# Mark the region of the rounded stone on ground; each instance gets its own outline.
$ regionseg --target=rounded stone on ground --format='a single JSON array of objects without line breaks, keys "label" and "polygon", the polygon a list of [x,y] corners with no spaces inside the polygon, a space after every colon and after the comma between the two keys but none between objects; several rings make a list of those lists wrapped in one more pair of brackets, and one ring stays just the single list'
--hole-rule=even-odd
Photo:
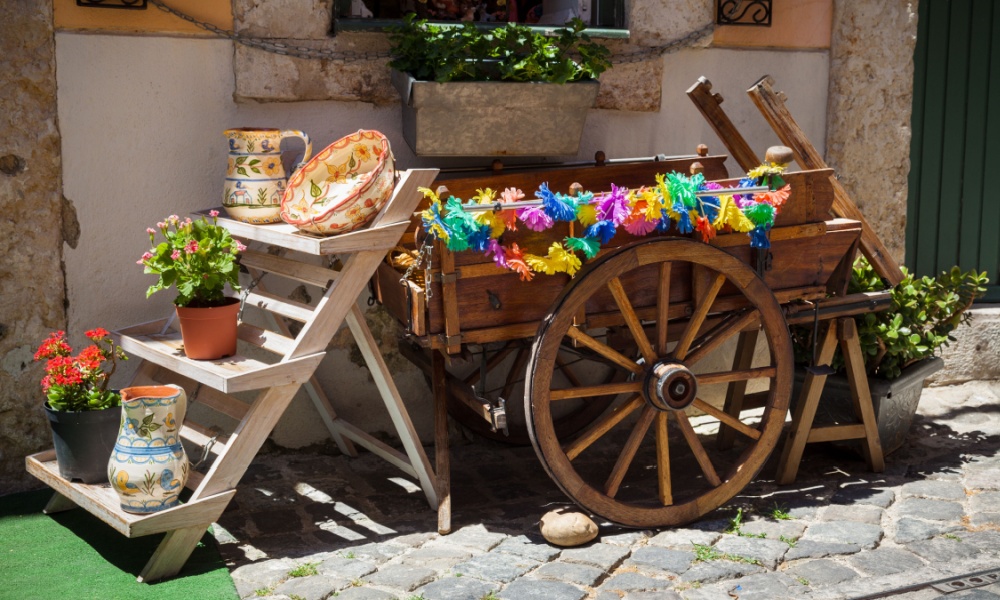
[{"label": "rounded stone on ground", "polygon": [[568,547],[578,546],[591,541],[598,536],[598,528],[594,521],[584,514],[579,512],[562,509],[557,509],[544,514],[540,522],[540,529],[543,536],[547,541],[557,546]]}]

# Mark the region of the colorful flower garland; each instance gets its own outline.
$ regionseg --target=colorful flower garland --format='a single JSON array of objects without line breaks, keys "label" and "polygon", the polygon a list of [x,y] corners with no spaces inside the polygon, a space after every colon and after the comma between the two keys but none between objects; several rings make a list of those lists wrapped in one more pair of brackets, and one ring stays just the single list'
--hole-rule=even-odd
[{"label": "colorful flower garland", "polygon": [[[656,175],[656,186],[634,190],[612,184],[610,192],[596,195],[588,191],[572,196],[552,192],[544,182],[535,193],[542,205],[523,208],[467,211],[468,206],[481,205],[499,206],[524,200],[524,192],[509,187],[497,195],[491,188],[480,189],[467,206],[453,195],[443,202],[431,189],[419,188],[432,203],[421,215],[425,231],[454,251],[476,250],[492,257],[497,266],[517,272],[523,281],[530,281],[535,273],[575,275],[582,265],[578,252],[590,260],[612,239],[619,227],[636,236],[644,236],[654,231],[667,232],[673,224],[682,235],[697,230],[706,243],[720,230],[749,233],[751,248],[770,248],[768,235],[780,206],[788,199],[789,189],[780,176],[785,167],[766,163],[749,172],[737,185],[736,189],[766,185],[771,191],[740,195],[698,196],[698,192],[721,190],[722,185],[705,181],[702,174],[687,176],[676,173]],[[506,230],[517,231],[518,221],[529,229],[540,232],[552,228],[556,222],[578,222],[584,228],[582,237],[569,237],[551,244],[545,256],[524,253],[515,242],[506,247],[499,242]]]}]

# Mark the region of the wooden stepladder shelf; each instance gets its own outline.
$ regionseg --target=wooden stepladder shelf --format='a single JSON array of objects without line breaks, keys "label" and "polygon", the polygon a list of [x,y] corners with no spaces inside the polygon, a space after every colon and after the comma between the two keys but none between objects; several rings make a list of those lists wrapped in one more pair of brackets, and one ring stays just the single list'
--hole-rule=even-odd
[{"label": "wooden stepladder shelf", "polygon": [[[255,284],[245,300],[244,308],[263,310],[263,327],[244,322],[239,325],[240,353],[217,361],[190,360],[184,355],[180,336],[170,318],[122,329],[115,334],[125,352],[142,360],[132,385],[176,383],[186,390],[189,400],[238,421],[229,435],[186,419],[180,437],[215,459],[205,474],[193,470],[186,486],[194,491],[183,505],[146,516],[122,512],[117,495],[108,486],[73,483],[62,479],[52,450],[26,457],[26,469],[57,492],[45,512],[55,512],[81,506],[127,537],[168,533],[137,579],[148,582],[177,574],[210,524],[218,519],[236,492],[238,482],[299,389],[305,389],[339,449],[346,454],[356,456],[355,444],[365,447],[417,479],[433,509],[447,489],[430,464],[357,301],[385,254],[397,245],[423,195],[417,189],[430,186],[439,171],[435,169],[403,170],[390,200],[367,229],[327,238],[308,235],[287,224],[252,225],[221,217],[217,221],[246,242],[270,246],[269,251],[248,250],[240,260]],[[359,345],[403,445],[402,453],[338,417],[315,376],[331,339],[345,321]],[[267,292],[264,275],[319,287],[323,296],[313,305],[296,302]],[[318,265],[310,257],[336,255],[343,267],[338,270]],[[258,394],[250,404],[231,394],[254,391]],[[298,322],[302,327],[294,335],[285,318]],[[447,530],[451,524],[442,521],[438,529]]]}]

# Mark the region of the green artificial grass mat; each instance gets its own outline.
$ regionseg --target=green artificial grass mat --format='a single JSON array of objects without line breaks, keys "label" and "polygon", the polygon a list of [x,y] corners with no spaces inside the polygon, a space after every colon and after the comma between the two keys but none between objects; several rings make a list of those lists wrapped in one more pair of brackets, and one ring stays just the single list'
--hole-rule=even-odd
[{"label": "green artificial grass mat", "polygon": [[145,600],[233,600],[238,598],[235,586],[218,552],[214,539],[207,533],[176,577],[149,584],[136,582],[136,578],[162,539],[162,534],[129,539],[80,508],[49,515],[40,512],[53,494],[49,489],[0,497],[0,600]]}]

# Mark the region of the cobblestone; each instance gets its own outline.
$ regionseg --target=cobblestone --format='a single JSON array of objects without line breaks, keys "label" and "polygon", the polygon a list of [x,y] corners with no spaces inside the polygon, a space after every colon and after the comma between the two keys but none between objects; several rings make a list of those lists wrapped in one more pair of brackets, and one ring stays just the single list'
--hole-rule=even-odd
[{"label": "cobblestone", "polygon": [[855,578],[858,574],[850,568],[828,559],[816,559],[795,564],[786,570],[787,574],[797,579],[805,585],[814,586],[825,586],[835,584]]},{"label": "cobblestone", "polygon": [[507,600],[581,600],[586,597],[587,593],[579,588],[567,583],[552,581],[545,581],[522,579],[511,584],[500,594],[500,598]]},{"label": "cobblestone", "polygon": [[815,522],[807,528],[802,539],[822,542],[845,543],[854,544],[864,548],[873,548],[882,537],[883,532],[880,526],[872,524],[846,521]]},{"label": "cobblestone", "polygon": [[588,546],[564,550],[561,554],[561,559],[568,562],[575,562],[594,566],[605,571],[610,571],[632,552],[629,548],[600,543],[595,543]]},{"label": "cobblestone", "polygon": [[531,574],[534,578],[549,579],[567,582],[588,587],[594,586],[606,572],[595,567],[579,564],[558,561],[545,564]]},{"label": "cobblestone", "polygon": [[963,514],[963,509],[961,504],[957,502],[919,498],[909,498],[900,502],[897,508],[898,512],[901,516],[940,521],[958,521]]},{"label": "cobblestone", "polygon": [[[752,484],[726,506],[684,526],[652,530],[628,530],[596,519],[603,535],[584,547],[558,548],[540,538],[536,519],[550,507],[565,504],[565,497],[547,477],[531,448],[514,448],[486,441],[453,443],[453,491],[453,534],[437,535],[436,520],[418,489],[409,494],[389,479],[403,476],[368,452],[352,459],[327,449],[263,454],[256,458],[234,502],[219,520],[217,538],[241,598],[289,599],[334,597],[338,600],[383,600],[422,597],[426,600],[480,600],[491,593],[503,599],[608,600],[844,600],[995,567],[1000,561],[1000,415],[989,412],[976,431],[960,428],[947,416],[950,406],[961,406],[953,391],[926,388],[909,442],[888,458],[884,474],[870,474],[861,458],[832,446],[810,445],[806,450],[796,483],[780,487],[768,479],[774,472],[774,457]],[[1000,597],[1000,587],[947,594],[946,599]],[[937,600],[941,593],[924,588],[893,596],[894,600]],[[744,508],[743,536],[724,533],[737,507]],[[288,573],[301,564],[315,564],[319,574],[291,579]],[[294,487],[305,479],[325,496],[299,494]],[[351,508],[350,518],[332,508],[329,497]],[[771,509],[777,506],[794,518],[788,520],[773,519]],[[258,490],[264,481],[272,495],[264,498]]]}]

